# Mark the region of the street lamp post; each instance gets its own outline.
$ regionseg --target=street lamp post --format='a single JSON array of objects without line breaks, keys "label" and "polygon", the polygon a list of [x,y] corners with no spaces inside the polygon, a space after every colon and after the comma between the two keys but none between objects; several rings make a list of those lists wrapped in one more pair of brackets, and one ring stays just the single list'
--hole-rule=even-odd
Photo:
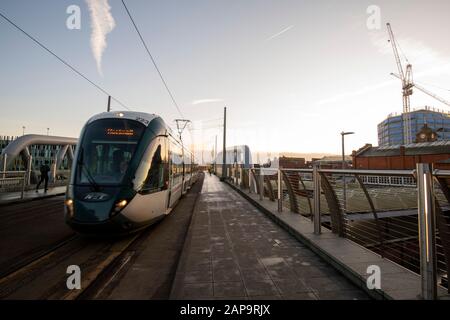
[{"label": "street lamp post", "polygon": [[[346,132],[342,131],[341,133],[342,147],[342,169],[344,170],[346,169],[345,152],[345,138],[344,140],[345,135],[350,135],[355,133],[353,132]],[[346,211],[346,175],[344,172],[343,177],[343,204],[344,214]]]},{"label": "street lamp post", "polygon": [[49,134],[49,128],[47,128],[47,137]]},{"label": "street lamp post", "polygon": [[25,133],[25,131],[26,127],[24,126],[22,126],[23,132],[23,136]]}]

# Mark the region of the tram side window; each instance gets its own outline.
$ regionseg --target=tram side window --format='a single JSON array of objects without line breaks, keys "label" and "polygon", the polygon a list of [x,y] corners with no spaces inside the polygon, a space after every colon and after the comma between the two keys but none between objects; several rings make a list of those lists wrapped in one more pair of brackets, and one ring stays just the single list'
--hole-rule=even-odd
[{"label": "tram side window", "polygon": [[171,164],[172,184],[175,185],[181,182],[182,181],[183,171],[183,163],[182,152],[181,147],[177,144],[173,142],[171,142]]},{"label": "tram side window", "polygon": [[147,154],[147,160],[149,164],[149,168],[145,179],[143,185],[142,190],[148,193],[158,191],[163,189],[167,186],[166,181],[167,174],[165,174],[167,158],[166,155],[167,150],[164,139],[158,138],[155,142],[151,147],[152,150]]},{"label": "tram side window", "polygon": [[166,189],[168,185],[168,170],[167,145],[164,138],[157,137],[153,140],[147,148],[137,169],[135,175],[133,182],[135,190],[145,194],[155,192]]},{"label": "tram side window", "polygon": [[189,155],[185,155],[184,160],[185,167],[184,165],[185,171],[184,170],[185,174],[185,175],[189,175],[191,172],[191,164],[190,157]]}]

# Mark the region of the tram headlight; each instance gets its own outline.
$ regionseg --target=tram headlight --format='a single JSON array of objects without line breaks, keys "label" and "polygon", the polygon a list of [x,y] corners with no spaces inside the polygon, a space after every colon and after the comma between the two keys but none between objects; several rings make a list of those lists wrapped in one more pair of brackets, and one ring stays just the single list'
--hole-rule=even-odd
[{"label": "tram headlight", "polygon": [[115,214],[116,213],[120,212],[128,203],[128,201],[124,199],[125,200],[121,200],[117,202],[116,202],[114,210]]},{"label": "tram headlight", "polygon": [[70,216],[71,218],[73,215],[73,200],[70,198],[69,198],[65,200],[65,207],[67,211],[67,212]]}]

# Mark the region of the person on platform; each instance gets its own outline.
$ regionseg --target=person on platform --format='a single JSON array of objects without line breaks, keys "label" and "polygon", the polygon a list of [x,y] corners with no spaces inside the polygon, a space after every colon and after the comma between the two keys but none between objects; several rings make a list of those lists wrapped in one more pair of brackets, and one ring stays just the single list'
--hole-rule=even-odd
[{"label": "person on platform", "polygon": [[44,192],[47,192],[48,190],[49,172],[50,172],[49,161],[47,160],[46,159],[45,164],[40,165],[40,174],[41,172],[40,180],[36,187],[36,192],[38,192],[38,190],[42,182],[46,182],[44,184]]}]

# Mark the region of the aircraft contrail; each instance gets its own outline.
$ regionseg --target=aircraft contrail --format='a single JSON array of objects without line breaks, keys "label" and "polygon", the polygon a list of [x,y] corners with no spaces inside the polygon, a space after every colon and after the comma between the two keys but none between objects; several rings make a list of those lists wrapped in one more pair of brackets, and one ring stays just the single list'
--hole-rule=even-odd
[{"label": "aircraft contrail", "polygon": [[97,68],[99,73],[102,74],[101,64],[102,60],[102,56],[104,51],[107,46],[106,35],[114,29],[115,25],[115,21],[110,11],[111,8],[108,3],[108,0],[86,0],[90,12],[91,22],[91,46],[95,60],[96,60]]},{"label": "aircraft contrail", "polygon": [[269,41],[279,36],[288,31],[294,27],[294,25],[290,25],[292,26],[289,26],[285,28],[279,32],[273,35],[266,39],[266,41]]}]

